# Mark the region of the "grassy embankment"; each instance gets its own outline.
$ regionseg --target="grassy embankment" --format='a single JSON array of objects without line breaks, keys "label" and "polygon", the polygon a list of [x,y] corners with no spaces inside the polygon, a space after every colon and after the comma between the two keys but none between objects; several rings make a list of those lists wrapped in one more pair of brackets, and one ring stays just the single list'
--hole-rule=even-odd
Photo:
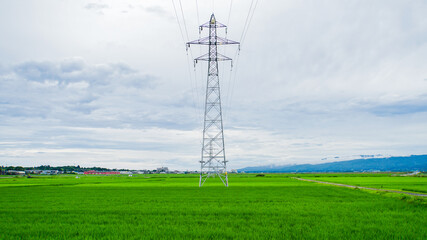
[{"label": "grassy embankment", "polygon": [[268,175],[264,177],[255,177],[255,175],[230,175],[230,188],[222,187],[218,179],[210,179],[203,188],[197,188],[198,176],[180,175],[141,175],[132,177],[124,176],[66,176],[0,179],[0,239],[96,239],[187,238],[232,239],[265,238],[288,239],[427,239],[427,208],[424,204],[411,203],[351,189],[298,181],[286,175]]}]

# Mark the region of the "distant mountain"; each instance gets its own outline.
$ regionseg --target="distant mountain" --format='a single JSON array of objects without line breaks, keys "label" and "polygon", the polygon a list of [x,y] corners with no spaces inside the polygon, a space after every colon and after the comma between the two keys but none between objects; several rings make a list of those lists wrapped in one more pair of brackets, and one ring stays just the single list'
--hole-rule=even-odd
[{"label": "distant mountain", "polygon": [[417,170],[422,171],[427,171],[427,155],[410,155],[412,156],[396,157],[374,158],[355,159],[354,160],[316,164],[289,165],[285,166],[267,166],[249,167],[238,169],[239,173],[243,171],[248,173],[267,172],[273,173],[274,172],[346,172],[351,172],[358,171],[356,172],[369,171],[413,171]]}]

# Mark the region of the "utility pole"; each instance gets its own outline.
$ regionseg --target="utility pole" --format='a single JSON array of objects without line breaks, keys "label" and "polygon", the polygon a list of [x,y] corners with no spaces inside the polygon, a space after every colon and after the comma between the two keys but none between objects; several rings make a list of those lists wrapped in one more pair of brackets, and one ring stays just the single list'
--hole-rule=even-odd
[{"label": "utility pole", "polygon": [[209,36],[192,41],[187,43],[187,48],[193,44],[209,46],[209,52],[195,59],[195,64],[199,61],[208,61],[208,72],[206,90],[204,118],[203,139],[200,164],[201,168],[199,182],[199,188],[203,185],[208,178],[218,176],[226,187],[228,187],[228,180],[226,164],[224,136],[222,116],[221,99],[219,78],[218,61],[227,61],[232,59],[216,52],[218,45],[240,44],[241,43],[217,36],[217,28],[227,28],[227,26],[216,21],[213,13],[210,18],[209,22],[199,26],[199,31],[202,31],[204,27],[209,29]]}]

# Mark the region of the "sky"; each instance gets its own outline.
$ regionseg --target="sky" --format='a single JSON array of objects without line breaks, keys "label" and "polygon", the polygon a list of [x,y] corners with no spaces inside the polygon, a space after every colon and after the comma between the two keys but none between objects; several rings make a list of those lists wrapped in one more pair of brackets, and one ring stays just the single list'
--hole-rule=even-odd
[{"label": "sky", "polygon": [[194,66],[192,59],[207,52],[206,48],[193,46],[187,51],[184,43],[207,35],[207,31],[198,32],[198,25],[206,23],[213,12],[218,21],[228,25],[227,33],[220,31],[220,35],[242,43],[240,51],[234,46],[221,47],[219,52],[233,58],[233,69],[229,62],[219,64],[224,120],[224,130],[228,168],[235,169],[249,166],[318,163],[357,158],[361,155],[397,156],[427,154],[427,2],[422,0],[327,0],[263,0],[180,0],[109,1],[53,0],[38,0],[16,1],[0,0],[0,165],[29,166],[50,165],[55,166],[72,165],[138,169],[153,169],[163,166],[180,170],[198,170],[201,148],[204,95],[207,70],[205,61]]}]

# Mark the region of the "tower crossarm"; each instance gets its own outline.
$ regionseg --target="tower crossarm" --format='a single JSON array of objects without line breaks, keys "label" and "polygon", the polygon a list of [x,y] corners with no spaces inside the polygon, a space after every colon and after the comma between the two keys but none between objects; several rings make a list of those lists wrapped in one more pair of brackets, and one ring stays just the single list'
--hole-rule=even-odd
[{"label": "tower crossarm", "polygon": [[216,19],[211,17],[211,20],[199,26],[200,30],[203,30],[203,28],[207,28],[211,27],[212,29],[212,27],[217,28],[226,28],[227,26],[217,21],[216,20]]},{"label": "tower crossarm", "polygon": [[226,38],[215,36],[215,39],[212,39],[212,37],[205,37],[195,40],[188,42],[187,43],[187,47],[190,47],[190,45],[225,45],[236,44],[240,44],[239,42],[231,40]]},{"label": "tower crossarm", "polygon": [[[192,41],[187,42],[186,45],[187,49],[192,45],[204,45],[210,46],[233,45],[239,45],[240,50],[240,42],[217,36],[216,28],[226,28],[227,26],[215,20],[213,13],[210,20],[204,24],[200,25],[200,32],[204,28],[209,28],[209,36],[200,38]],[[196,64],[198,60],[199,61],[229,61],[233,59],[224,55],[220,54],[215,51],[215,54],[209,53],[203,55],[194,59]]]},{"label": "tower crossarm", "polygon": [[197,64],[197,61],[211,61],[209,60],[216,61],[229,61],[233,59],[219,53],[217,53],[217,57],[212,59],[213,58],[210,58],[209,54],[205,54],[201,56],[194,59],[196,62]]}]

